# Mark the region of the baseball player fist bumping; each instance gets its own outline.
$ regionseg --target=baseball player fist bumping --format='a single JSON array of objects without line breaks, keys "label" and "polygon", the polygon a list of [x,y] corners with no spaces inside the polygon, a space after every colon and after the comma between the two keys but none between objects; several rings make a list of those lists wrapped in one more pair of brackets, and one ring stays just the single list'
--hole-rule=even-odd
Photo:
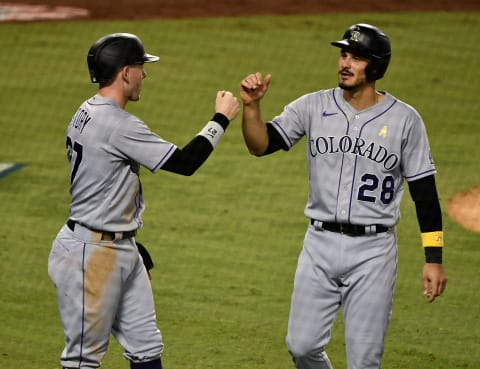
[{"label": "baseball player fist bumping", "polygon": [[232,93],[228,91],[219,91],[216,98],[215,111],[224,115],[231,121],[235,119],[238,114],[240,110],[240,106],[238,101],[236,97]]},{"label": "baseball player fist bumping", "polygon": [[126,33],[115,33],[99,38],[90,48],[87,55],[87,63],[91,81],[99,84],[98,92],[83,102],[74,114],[66,130],[66,151],[70,169],[69,173],[71,201],[69,218],[54,240],[48,260],[48,272],[57,289],[59,309],[66,341],[60,360],[63,368],[98,368],[107,350],[110,334],[114,335],[125,350],[124,356],[129,360],[131,369],[162,369],[163,338],[157,326],[155,310],[148,270],[153,267],[153,262],[143,245],[135,241],[136,232],[143,226],[142,216],[145,206],[139,174],[141,166],[153,173],[163,170],[187,176],[192,175],[207,159],[220,141],[230,123],[239,113],[240,107],[236,97],[229,91],[219,91],[215,98],[215,114],[183,149],[156,134],[139,118],[124,110],[128,102],[140,100],[142,86],[147,74],[143,65],[159,61],[159,57],[145,52],[142,42],[137,36]]},{"label": "baseball player fist bumping", "polygon": [[263,80],[262,78],[262,74],[259,72],[252,74],[248,75],[245,79],[241,81],[241,87],[240,94],[244,105],[248,105],[255,102],[259,100],[264,96],[268,89],[272,75],[268,74]]},{"label": "baseball player fist bumping", "polygon": [[242,80],[240,84],[240,94],[243,104],[243,122],[242,129],[246,144],[251,154],[260,156],[264,154],[268,144],[268,137],[266,129],[270,125],[265,125],[260,115],[260,110],[259,103],[268,90],[271,78],[270,73],[264,78],[262,78],[262,73],[259,72],[249,75]]},{"label": "baseball player fist bumping", "polygon": [[332,365],[325,351],[330,339],[331,328],[341,306],[344,316],[348,369],[379,369],[384,349],[384,339],[390,320],[397,269],[397,247],[396,226],[400,219],[400,204],[405,182],[415,205],[425,257],[422,280],[424,293],[430,303],[444,292],[447,280],[442,263],[442,248],[443,244],[442,217],[435,181],[436,170],[431,153],[424,123],[416,110],[387,92],[376,89],[376,81],[384,76],[391,58],[390,39],[379,28],[366,24],[354,24],[345,31],[341,40],[330,43],[339,49],[337,70],[338,86],[308,93],[287,104],[279,114],[265,122],[261,115],[260,102],[269,88],[271,77],[258,72],[246,76],[240,83],[240,94],[243,104],[242,129],[245,144],[254,156],[268,155],[281,150],[288,151],[304,137],[309,174],[309,192],[304,214],[309,220],[294,279],[286,342],[297,369],[331,369]]}]

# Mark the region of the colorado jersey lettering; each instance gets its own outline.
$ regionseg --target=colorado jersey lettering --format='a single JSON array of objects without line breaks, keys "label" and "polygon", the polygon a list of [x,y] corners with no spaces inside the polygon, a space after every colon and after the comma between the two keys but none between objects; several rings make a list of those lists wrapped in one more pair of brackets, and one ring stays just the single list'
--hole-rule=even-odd
[{"label": "colorado jersey lettering", "polygon": [[382,223],[387,226],[392,226],[398,223],[400,216],[398,209],[403,193],[403,181],[418,179],[436,172],[423,122],[418,113],[410,106],[386,93],[379,103],[361,112],[355,111],[344,99],[339,87],[307,94],[286,106],[283,112],[270,121],[290,148],[304,136],[308,139],[306,145],[310,183],[308,201],[304,212],[308,218],[341,223],[366,224]]}]

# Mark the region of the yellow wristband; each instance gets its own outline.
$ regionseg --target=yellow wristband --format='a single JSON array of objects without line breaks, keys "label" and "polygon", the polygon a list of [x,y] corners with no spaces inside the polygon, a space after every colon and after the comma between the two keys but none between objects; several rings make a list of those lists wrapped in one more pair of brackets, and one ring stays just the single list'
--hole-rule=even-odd
[{"label": "yellow wristband", "polygon": [[429,232],[421,233],[422,243],[423,247],[443,247],[444,243],[443,231],[437,231],[433,232]]}]

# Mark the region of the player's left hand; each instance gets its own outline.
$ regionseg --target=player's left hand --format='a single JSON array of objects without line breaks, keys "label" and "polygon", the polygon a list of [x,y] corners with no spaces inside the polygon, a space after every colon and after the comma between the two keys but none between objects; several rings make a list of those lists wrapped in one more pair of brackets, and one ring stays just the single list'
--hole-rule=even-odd
[{"label": "player's left hand", "polygon": [[423,293],[428,299],[430,303],[443,293],[446,287],[447,282],[447,278],[442,264],[432,263],[425,263],[423,270]]}]

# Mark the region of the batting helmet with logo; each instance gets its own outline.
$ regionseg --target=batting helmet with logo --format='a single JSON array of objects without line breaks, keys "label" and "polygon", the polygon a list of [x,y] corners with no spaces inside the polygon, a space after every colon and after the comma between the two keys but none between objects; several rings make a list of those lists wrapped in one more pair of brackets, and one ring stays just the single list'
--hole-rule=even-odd
[{"label": "batting helmet with logo", "polygon": [[332,45],[351,52],[357,55],[367,57],[370,61],[365,71],[367,79],[371,81],[377,80],[383,77],[386,71],[390,61],[391,53],[390,41],[387,35],[377,27],[367,24],[356,24],[349,27],[344,34],[342,40],[331,42]]},{"label": "batting helmet with logo", "polygon": [[128,65],[142,64],[150,62],[155,62],[159,60],[158,56],[147,54],[140,39],[135,35],[127,33],[114,33],[102,37],[95,42],[90,48],[87,57],[87,63],[92,83],[106,83],[110,82],[121,67]]}]

